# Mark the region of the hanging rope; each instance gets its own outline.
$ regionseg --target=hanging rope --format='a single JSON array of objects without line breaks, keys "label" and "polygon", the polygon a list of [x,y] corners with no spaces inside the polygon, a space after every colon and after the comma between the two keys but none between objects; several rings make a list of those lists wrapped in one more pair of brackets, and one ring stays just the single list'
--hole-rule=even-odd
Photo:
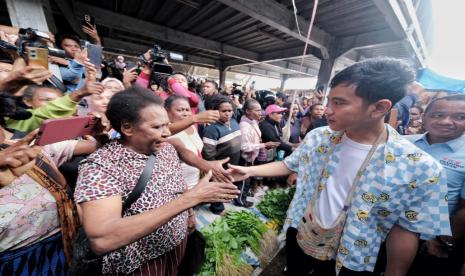
[{"label": "hanging rope", "polygon": [[295,0],[292,0],[293,7],[295,20],[298,32],[300,36],[302,36],[299,25],[297,13],[297,8],[295,2]]},{"label": "hanging rope", "polygon": [[318,3],[319,2],[318,0],[314,0],[314,5],[312,11],[312,16],[310,21],[306,39],[305,45],[302,57],[299,71],[302,72],[303,65],[306,53],[308,46],[308,40],[309,40],[312,28],[316,14]]},{"label": "hanging rope", "polygon": [[[303,65],[305,58],[306,52],[308,47],[308,43],[316,14],[318,4],[318,0],[314,0],[314,4],[312,12],[312,16],[310,21],[306,39],[305,44],[304,50],[301,58],[301,62],[299,72],[302,72]],[[293,107],[297,99],[297,91],[295,91],[293,97],[289,112],[289,117],[283,129],[283,141],[288,142],[290,138],[291,132],[291,120],[293,113],[294,112]],[[300,32],[297,15],[297,11],[294,0],[292,1],[294,8],[294,13],[297,26],[299,33],[301,36]]]}]

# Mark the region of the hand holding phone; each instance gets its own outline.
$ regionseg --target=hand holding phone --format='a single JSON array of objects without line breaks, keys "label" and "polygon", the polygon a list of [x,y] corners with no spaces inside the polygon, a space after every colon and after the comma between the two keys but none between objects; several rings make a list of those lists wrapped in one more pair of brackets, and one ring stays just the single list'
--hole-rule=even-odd
[{"label": "hand holding phone", "polygon": [[133,68],[129,69],[130,70],[124,69],[123,76],[123,83],[125,86],[129,86],[137,79],[138,75],[137,71],[137,67],[131,67]]},{"label": "hand holding phone", "polygon": [[95,18],[93,16],[86,14],[85,14],[83,19],[80,20],[81,24],[81,26],[86,26],[92,28],[96,27],[95,26]]},{"label": "hand holding phone", "polygon": [[98,72],[99,69],[100,70],[102,62],[102,48],[101,46],[89,43],[88,45],[87,43],[87,54],[90,62],[94,65]]},{"label": "hand holding phone", "polygon": [[71,140],[79,137],[92,134],[96,126],[97,120],[94,116],[82,116],[78,117],[74,117],[61,119],[49,119],[44,121],[40,127],[37,139],[35,141],[35,145],[42,146],[63,141],[67,140]]},{"label": "hand holding phone", "polygon": [[46,68],[44,69],[48,69],[48,49],[44,48],[35,47],[31,47],[27,46],[26,48],[27,54],[27,64],[33,66],[40,66]]}]

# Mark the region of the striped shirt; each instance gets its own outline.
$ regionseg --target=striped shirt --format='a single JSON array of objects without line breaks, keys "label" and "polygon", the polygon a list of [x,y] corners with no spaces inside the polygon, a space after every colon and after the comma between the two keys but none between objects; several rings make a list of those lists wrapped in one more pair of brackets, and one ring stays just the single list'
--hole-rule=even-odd
[{"label": "striped shirt", "polygon": [[204,146],[203,150],[202,155],[205,160],[220,160],[228,157],[230,158],[229,163],[234,164],[239,164],[241,145],[241,133],[240,128],[238,124],[235,120],[231,120],[229,127],[221,122],[217,122],[206,127],[203,133],[203,138]]}]

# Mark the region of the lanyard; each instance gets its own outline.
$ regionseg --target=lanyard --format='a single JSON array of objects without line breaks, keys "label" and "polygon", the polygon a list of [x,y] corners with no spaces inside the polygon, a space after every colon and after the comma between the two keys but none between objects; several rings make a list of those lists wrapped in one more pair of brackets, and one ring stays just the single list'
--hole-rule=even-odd
[{"label": "lanyard", "polygon": [[[344,203],[343,212],[347,211],[351,203],[352,197],[355,190],[362,176],[368,165],[368,164],[381,141],[387,131],[385,128],[378,136],[357,172],[350,191]],[[329,160],[335,148],[337,143],[334,143],[325,158],[318,183],[318,185],[321,185],[325,174],[326,168],[329,162]],[[317,186],[316,190],[313,194],[312,201],[315,205],[313,206],[318,206],[318,202],[319,198],[318,194],[321,192]],[[343,131],[337,136],[337,140],[341,138],[343,134]]]}]

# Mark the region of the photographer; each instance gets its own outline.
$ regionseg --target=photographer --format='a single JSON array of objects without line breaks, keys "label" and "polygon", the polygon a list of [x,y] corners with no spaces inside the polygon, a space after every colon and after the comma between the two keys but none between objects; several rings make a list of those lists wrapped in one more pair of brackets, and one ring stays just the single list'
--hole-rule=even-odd
[{"label": "photographer", "polygon": [[[187,77],[181,73],[172,73],[172,68],[167,63],[167,53],[162,50],[156,44],[153,48],[149,50],[140,57],[142,62],[144,63],[144,67],[142,71],[139,75],[136,81],[137,84],[145,88],[150,88],[165,101],[170,95],[176,95],[188,98],[191,109],[194,115],[198,113],[199,97],[198,95],[188,90],[188,84]],[[158,69],[165,72],[158,72],[157,69]],[[167,72],[171,71],[171,73]]]}]

